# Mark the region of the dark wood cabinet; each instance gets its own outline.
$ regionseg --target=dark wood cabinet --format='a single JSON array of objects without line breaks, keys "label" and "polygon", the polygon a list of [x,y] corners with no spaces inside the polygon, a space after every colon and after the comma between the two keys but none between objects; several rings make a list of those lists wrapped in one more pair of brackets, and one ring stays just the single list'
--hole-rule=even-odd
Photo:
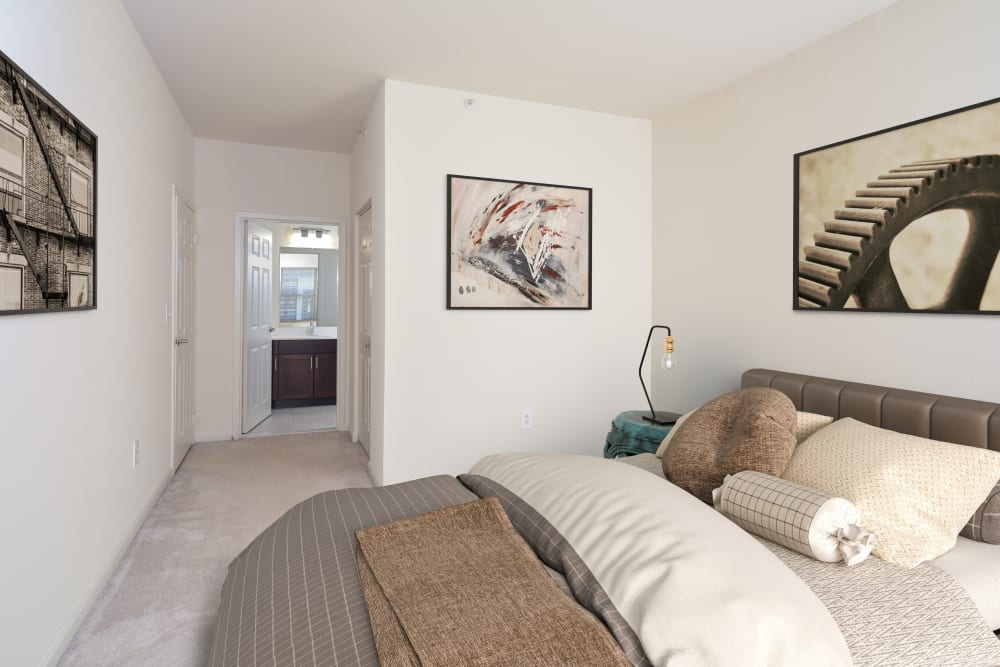
[{"label": "dark wood cabinet", "polygon": [[311,405],[336,404],[337,366],[337,341],[333,339],[317,339],[274,340],[273,347],[272,407],[278,408]]},{"label": "dark wood cabinet", "polygon": [[329,353],[316,354],[314,358],[313,387],[313,396],[316,398],[336,398],[337,382],[337,358],[336,351]]}]

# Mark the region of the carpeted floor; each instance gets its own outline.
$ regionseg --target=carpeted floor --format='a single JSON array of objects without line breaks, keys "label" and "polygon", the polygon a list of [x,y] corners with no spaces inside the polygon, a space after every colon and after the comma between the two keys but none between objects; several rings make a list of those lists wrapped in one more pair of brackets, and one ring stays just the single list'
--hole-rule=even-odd
[{"label": "carpeted floor", "polygon": [[329,431],[195,445],[154,507],[112,577],[67,650],[59,665],[127,665],[184,667],[206,664],[222,587],[229,563],[255,536],[296,503],[324,490],[372,486],[366,471],[368,459],[363,449],[342,432]]}]

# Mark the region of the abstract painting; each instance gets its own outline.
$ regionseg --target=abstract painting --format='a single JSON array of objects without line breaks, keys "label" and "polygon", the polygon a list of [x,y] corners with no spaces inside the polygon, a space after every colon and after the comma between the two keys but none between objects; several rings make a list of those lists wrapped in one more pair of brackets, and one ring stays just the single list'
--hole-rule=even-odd
[{"label": "abstract painting", "polygon": [[96,308],[96,217],[97,137],[62,105],[4,55],[0,52],[0,315],[91,309]]},{"label": "abstract painting", "polygon": [[447,308],[452,309],[591,309],[591,218],[592,190],[588,188],[454,175],[448,175],[448,263]]},{"label": "abstract painting", "polygon": [[795,251],[793,308],[797,310],[1000,314],[1000,98],[796,154],[795,159]]}]

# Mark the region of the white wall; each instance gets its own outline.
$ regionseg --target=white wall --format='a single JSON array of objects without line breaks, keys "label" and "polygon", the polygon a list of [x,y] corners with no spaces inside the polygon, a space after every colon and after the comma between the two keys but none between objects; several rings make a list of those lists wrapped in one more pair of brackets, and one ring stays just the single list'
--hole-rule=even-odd
[{"label": "white wall", "polygon": [[[503,451],[579,452],[600,455],[611,419],[621,410],[640,407],[644,399],[634,373],[650,321],[651,125],[649,121],[480,95],[469,111],[463,103],[469,93],[391,81],[386,83],[386,203],[385,242],[385,324],[383,473],[386,484],[431,474],[464,472],[483,455]],[[593,311],[446,311],[446,177],[448,173],[593,187]],[[520,408],[534,409],[534,429],[519,429]]]},{"label": "white wall", "polygon": [[[171,336],[163,313],[171,298],[171,185],[176,184],[189,198],[193,190],[193,137],[122,6],[115,1],[81,3],[50,0],[11,2],[0,2],[0,43],[7,54],[98,135],[98,310],[85,312],[10,316],[0,319],[0,425],[0,451],[0,520],[5,548],[0,549],[0,664],[37,665],[57,658],[95,594],[170,475]],[[140,466],[131,468],[131,441],[141,439]]]},{"label": "white wall", "polygon": [[234,402],[238,397],[234,386],[235,360],[235,310],[236,213],[255,213],[345,220],[349,217],[350,155],[336,153],[282,148],[197,139],[195,145],[198,241],[196,271],[196,440],[200,442],[232,438]]},{"label": "white wall", "polygon": [[[351,222],[343,228],[347,233],[341,242],[341,247],[346,249],[341,255],[342,271],[349,271],[356,277],[354,294],[348,294],[341,312],[351,312],[356,323],[360,322],[359,246],[357,242],[357,214],[367,205],[371,205],[373,243],[372,312],[371,371],[370,403],[371,432],[367,442],[362,441],[369,453],[369,474],[376,486],[383,483],[383,440],[385,344],[385,303],[386,155],[386,91],[384,85],[375,99],[352,149],[351,160]],[[340,326],[338,340],[338,364],[347,361],[346,372],[352,387],[360,387],[359,364],[353,363],[359,354],[359,341],[350,333],[357,327],[353,324],[347,327]],[[352,437],[358,439],[358,417],[359,403],[351,397],[338,397],[339,409],[348,409],[351,413]],[[350,354],[342,354],[346,350],[351,350]]]},{"label": "white wall", "polygon": [[656,394],[663,408],[687,409],[736,386],[743,369],[759,366],[1000,402],[1000,318],[989,316],[792,312],[793,154],[991,98],[1000,94],[996,28],[1000,23],[1000,3],[978,0],[942,3],[931,0],[910,0],[893,6],[719,92],[657,120],[654,125],[654,319],[673,325],[679,364],[673,377],[657,377]]}]

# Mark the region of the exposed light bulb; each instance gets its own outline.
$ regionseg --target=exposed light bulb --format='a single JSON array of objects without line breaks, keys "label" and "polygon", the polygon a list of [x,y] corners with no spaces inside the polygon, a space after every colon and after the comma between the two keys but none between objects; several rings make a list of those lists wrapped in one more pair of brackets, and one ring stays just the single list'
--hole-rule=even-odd
[{"label": "exposed light bulb", "polygon": [[673,340],[672,336],[666,336],[664,344],[664,354],[660,362],[661,368],[666,369],[671,369],[675,367],[675,362],[672,357],[673,349]]}]

